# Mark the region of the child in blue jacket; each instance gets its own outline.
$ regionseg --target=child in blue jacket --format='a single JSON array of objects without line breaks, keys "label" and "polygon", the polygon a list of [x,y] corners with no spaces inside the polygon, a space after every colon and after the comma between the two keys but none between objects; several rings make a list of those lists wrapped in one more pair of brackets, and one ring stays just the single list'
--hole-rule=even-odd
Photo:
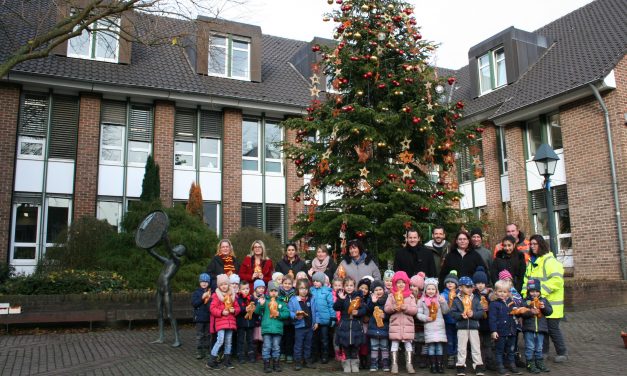
[{"label": "child in blue jacket", "polygon": [[211,295],[211,290],[209,287],[210,281],[210,277],[206,272],[199,275],[199,287],[192,293],[192,305],[194,309],[194,315],[193,320],[195,324],[196,334],[196,344],[197,348],[196,359],[200,359],[204,358],[210,345],[209,328],[210,317],[209,310],[209,302]]},{"label": "child in blue jacket", "polygon": [[453,270],[445,277],[444,284],[445,287],[440,294],[447,302],[449,307],[449,313],[444,314],[445,327],[447,339],[447,368],[454,368],[456,363],[457,349],[457,330],[456,325],[457,321],[450,315],[450,309],[452,308],[454,299],[458,293],[458,286],[459,282],[457,276],[457,272]]},{"label": "child in blue jacket", "polygon": [[527,299],[524,306],[530,311],[523,313],[523,331],[525,342],[525,357],[527,361],[527,370],[532,373],[550,372],[544,363],[542,353],[544,336],[548,334],[548,324],[546,316],[550,316],[553,312],[552,306],[547,299],[541,296],[541,282],[537,279],[529,279],[527,282]]},{"label": "child in blue jacket", "polygon": [[311,351],[311,345],[314,332],[317,328],[319,321],[315,299],[309,292],[309,283],[308,279],[299,279],[296,284],[296,289],[297,295],[293,296],[288,305],[290,312],[290,316],[294,322],[295,333],[294,354],[294,370],[299,371],[303,367],[312,368]]},{"label": "child in blue jacket", "polygon": [[[367,314],[370,318],[368,325],[367,334],[370,340],[371,363],[370,367],[370,371],[377,372],[380,363],[383,371],[390,372],[389,349],[389,315],[385,313],[384,309],[387,298],[384,281],[376,280],[371,283],[372,294],[368,300],[367,310]],[[376,312],[380,317],[378,319],[375,315],[375,306],[379,309]]]},{"label": "child in blue jacket", "polygon": [[489,308],[489,324],[492,335],[492,339],[496,342],[496,349],[495,353],[497,373],[502,374],[506,374],[507,372],[504,366],[505,356],[507,359],[507,368],[514,374],[522,374],[516,367],[515,358],[515,345],[517,329],[517,324],[514,316],[512,310],[517,307],[511,296],[510,288],[511,286],[510,281],[500,280],[495,283],[495,292],[497,299],[491,302]]},{"label": "child in blue jacket", "polygon": [[333,296],[332,289],[324,284],[326,276],[325,272],[315,272],[312,277],[313,281],[313,286],[310,290],[312,300],[316,305],[316,310],[318,317],[317,335],[314,339],[315,344],[314,348],[320,348],[319,356],[322,364],[327,364],[329,359],[329,328],[334,325],[335,317],[335,312],[333,309]]}]

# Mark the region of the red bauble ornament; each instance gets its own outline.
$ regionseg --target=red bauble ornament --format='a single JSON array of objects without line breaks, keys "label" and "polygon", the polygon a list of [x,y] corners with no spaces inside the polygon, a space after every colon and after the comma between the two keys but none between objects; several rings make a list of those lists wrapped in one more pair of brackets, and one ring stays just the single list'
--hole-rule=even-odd
[{"label": "red bauble ornament", "polygon": [[467,138],[471,140],[473,140],[477,137],[473,134],[471,133],[467,135]]},{"label": "red bauble ornament", "polygon": [[460,115],[457,113],[456,112],[453,116],[454,119],[456,120],[460,118]]},{"label": "red bauble ornament", "polygon": [[455,77],[449,77],[447,81],[449,85],[453,85],[455,83],[456,79]]},{"label": "red bauble ornament", "polygon": [[413,84],[414,80],[413,78],[405,78],[405,83],[409,84]]},{"label": "red bauble ornament", "polygon": [[300,202],[301,200],[300,196],[295,196],[293,200],[296,202]]},{"label": "red bauble ornament", "polygon": [[380,83],[379,85],[378,83],[378,88],[380,89],[384,89],[386,87],[385,83]]},{"label": "red bauble ornament", "polygon": [[412,119],[412,122],[415,124],[417,124],[421,122],[421,118],[419,117],[414,116]]},{"label": "red bauble ornament", "polygon": [[481,127],[477,127],[479,128],[476,128],[476,131],[479,133],[483,133],[485,129]]},{"label": "red bauble ornament", "polygon": [[362,231],[357,231],[356,233],[356,237],[360,239],[363,239],[365,237],[365,233]]},{"label": "red bauble ornament", "polygon": [[312,46],[312,50],[313,52],[317,52],[320,51],[321,47],[320,46],[316,44],[317,45]]},{"label": "red bauble ornament", "polygon": [[398,81],[394,80],[392,82],[393,86],[397,86],[396,87],[400,86],[400,83]]},{"label": "red bauble ornament", "polygon": [[294,159],[294,162],[296,166],[300,166],[303,162],[304,161],[300,159],[296,159],[295,161]]},{"label": "red bauble ornament", "polygon": [[348,106],[343,106],[342,109],[344,112],[350,112],[354,111],[354,107],[351,105],[346,105]]},{"label": "red bauble ornament", "polygon": [[459,109],[463,109],[464,107],[464,105],[462,101],[458,101],[456,104],[456,107]]},{"label": "red bauble ornament", "polygon": [[360,60],[360,57],[356,56],[351,56],[350,59],[352,61],[356,61]]}]

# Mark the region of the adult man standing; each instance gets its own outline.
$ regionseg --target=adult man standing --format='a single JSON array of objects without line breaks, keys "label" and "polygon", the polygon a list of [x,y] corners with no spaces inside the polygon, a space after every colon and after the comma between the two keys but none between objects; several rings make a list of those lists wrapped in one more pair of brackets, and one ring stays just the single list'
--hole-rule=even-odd
[{"label": "adult man standing", "polygon": [[446,239],[446,234],[444,229],[441,225],[433,228],[432,233],[432,238],[429,242],[425,243],[425,247],[429,248],[432,252],[433,256],[436,266],[436,276],[439,276],[441,267],[444,260],[450,249],[450,243]]},{"label": "adult man standing", "polygon": [[489,281],[493,281],[490,272],[492,269],[492,264],[493,260],[492,253],[488,249],[483,246],[482,241],[482,236],[483,236],[481,228],[475,228],[470,231],[471,241],[471,245],[479,254],[488,268],[486,272],[488,276]]},{"label": "adult man standing", "polygon": [[406,246],[396,251],[393,267],[394,271],[404,271],[409,276],[414,276],[420,271],[424,272],[427,277],[436,277],[437,273],[436,264],[432,252],[428,249],[422,246],[420,242],[420,235],[416,229],[411,229],[407,231]]},{"label": "adult man standing", "polygon": [[[525,237],[524,233],[519,230],[519,226],[514,223],[510,223],[506,225],[506,235],[512,236],[517,240],[516,249],[517,251],[522,252],[525,256],[525,262],[528,263],[530,257],[529,248],[529,241]],[[497,243],[494,248],[493,257],[496,257],[497,252],[502,249],[501,243]]]}]

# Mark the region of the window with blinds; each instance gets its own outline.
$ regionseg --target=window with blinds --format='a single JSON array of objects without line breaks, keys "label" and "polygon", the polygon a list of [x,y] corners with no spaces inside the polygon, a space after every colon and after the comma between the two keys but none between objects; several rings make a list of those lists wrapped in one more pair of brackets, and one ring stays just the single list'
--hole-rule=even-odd
[{"label": "window with blinds", "polygon": [[122,165],[124,157],[124,148],[126,137],[127,109],[127,103],[123,101],[103,100],[101,106],[101,131],[100,154],[100,159],[101,163],[106,164]]},{"label": "window with blinds", "polygon": [[131,104],[129,112],[128,137],[128,161],[129,165],[144,166],[151,151],[151,145],[153,137],[153,112],[151,106],[143,105]]},{"label": "window with blinds", "polygon": [[174,137],[176,141],[182,141],[195,142],[197,137],[197,110],[193,109],[176,108],[175,117],[175,122],[174,126],[175,130],[175,134]]},{"label": "window with blinds", "polygon": [[262,225],[262,203],[242,203],[241,216],[242,223],[242,227],[253,227],[258,229],[263,230]]},{"label": "window with blinds", "polygon": [[77,97],[55,95],[52,99],[52,106],[49,143],[49,158],[70,159],[76,159],[79,109],[79,102]]},{"label": "window with blinds", "polygon": [[45,150],[48,120],[49,114],[49,102],[48,95],[36,93],[25,93],[22,98],[22,103],[21,107],[18,131],[19,137],[18,141],[17,154],[19,158],[36,159],[43,159],[45,155]]},{"label": "window with blinds", "polygon": [[242,203],[242,227],[252,227],[257,228],[273,236],[285,244],[285,205],[273,204],[266,204],[265,209],[265,230],[263,227],[263,223],[262,218],[263,212],[261,203]]}]

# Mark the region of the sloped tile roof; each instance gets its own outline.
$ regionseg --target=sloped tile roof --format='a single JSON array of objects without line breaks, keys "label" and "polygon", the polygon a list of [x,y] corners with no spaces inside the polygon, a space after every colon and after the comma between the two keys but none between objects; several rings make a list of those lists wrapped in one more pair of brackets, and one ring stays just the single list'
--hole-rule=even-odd
[{"label": "sloped tile roof", "polygon": [[517,81],[507,86],[473,99],[470,86],[469,65],[456,71],[459,86],[454,95],[454,99],[462,99],[466,102],[465,113],[466,117],[485,112],[485,118],[493,119],[516,111],[536,103],[558,96],[605,77],[616,66],[627,50],[627,0],[597,0],[535,31],[535,33],[545,36],[549,42],[549,48]]}]

